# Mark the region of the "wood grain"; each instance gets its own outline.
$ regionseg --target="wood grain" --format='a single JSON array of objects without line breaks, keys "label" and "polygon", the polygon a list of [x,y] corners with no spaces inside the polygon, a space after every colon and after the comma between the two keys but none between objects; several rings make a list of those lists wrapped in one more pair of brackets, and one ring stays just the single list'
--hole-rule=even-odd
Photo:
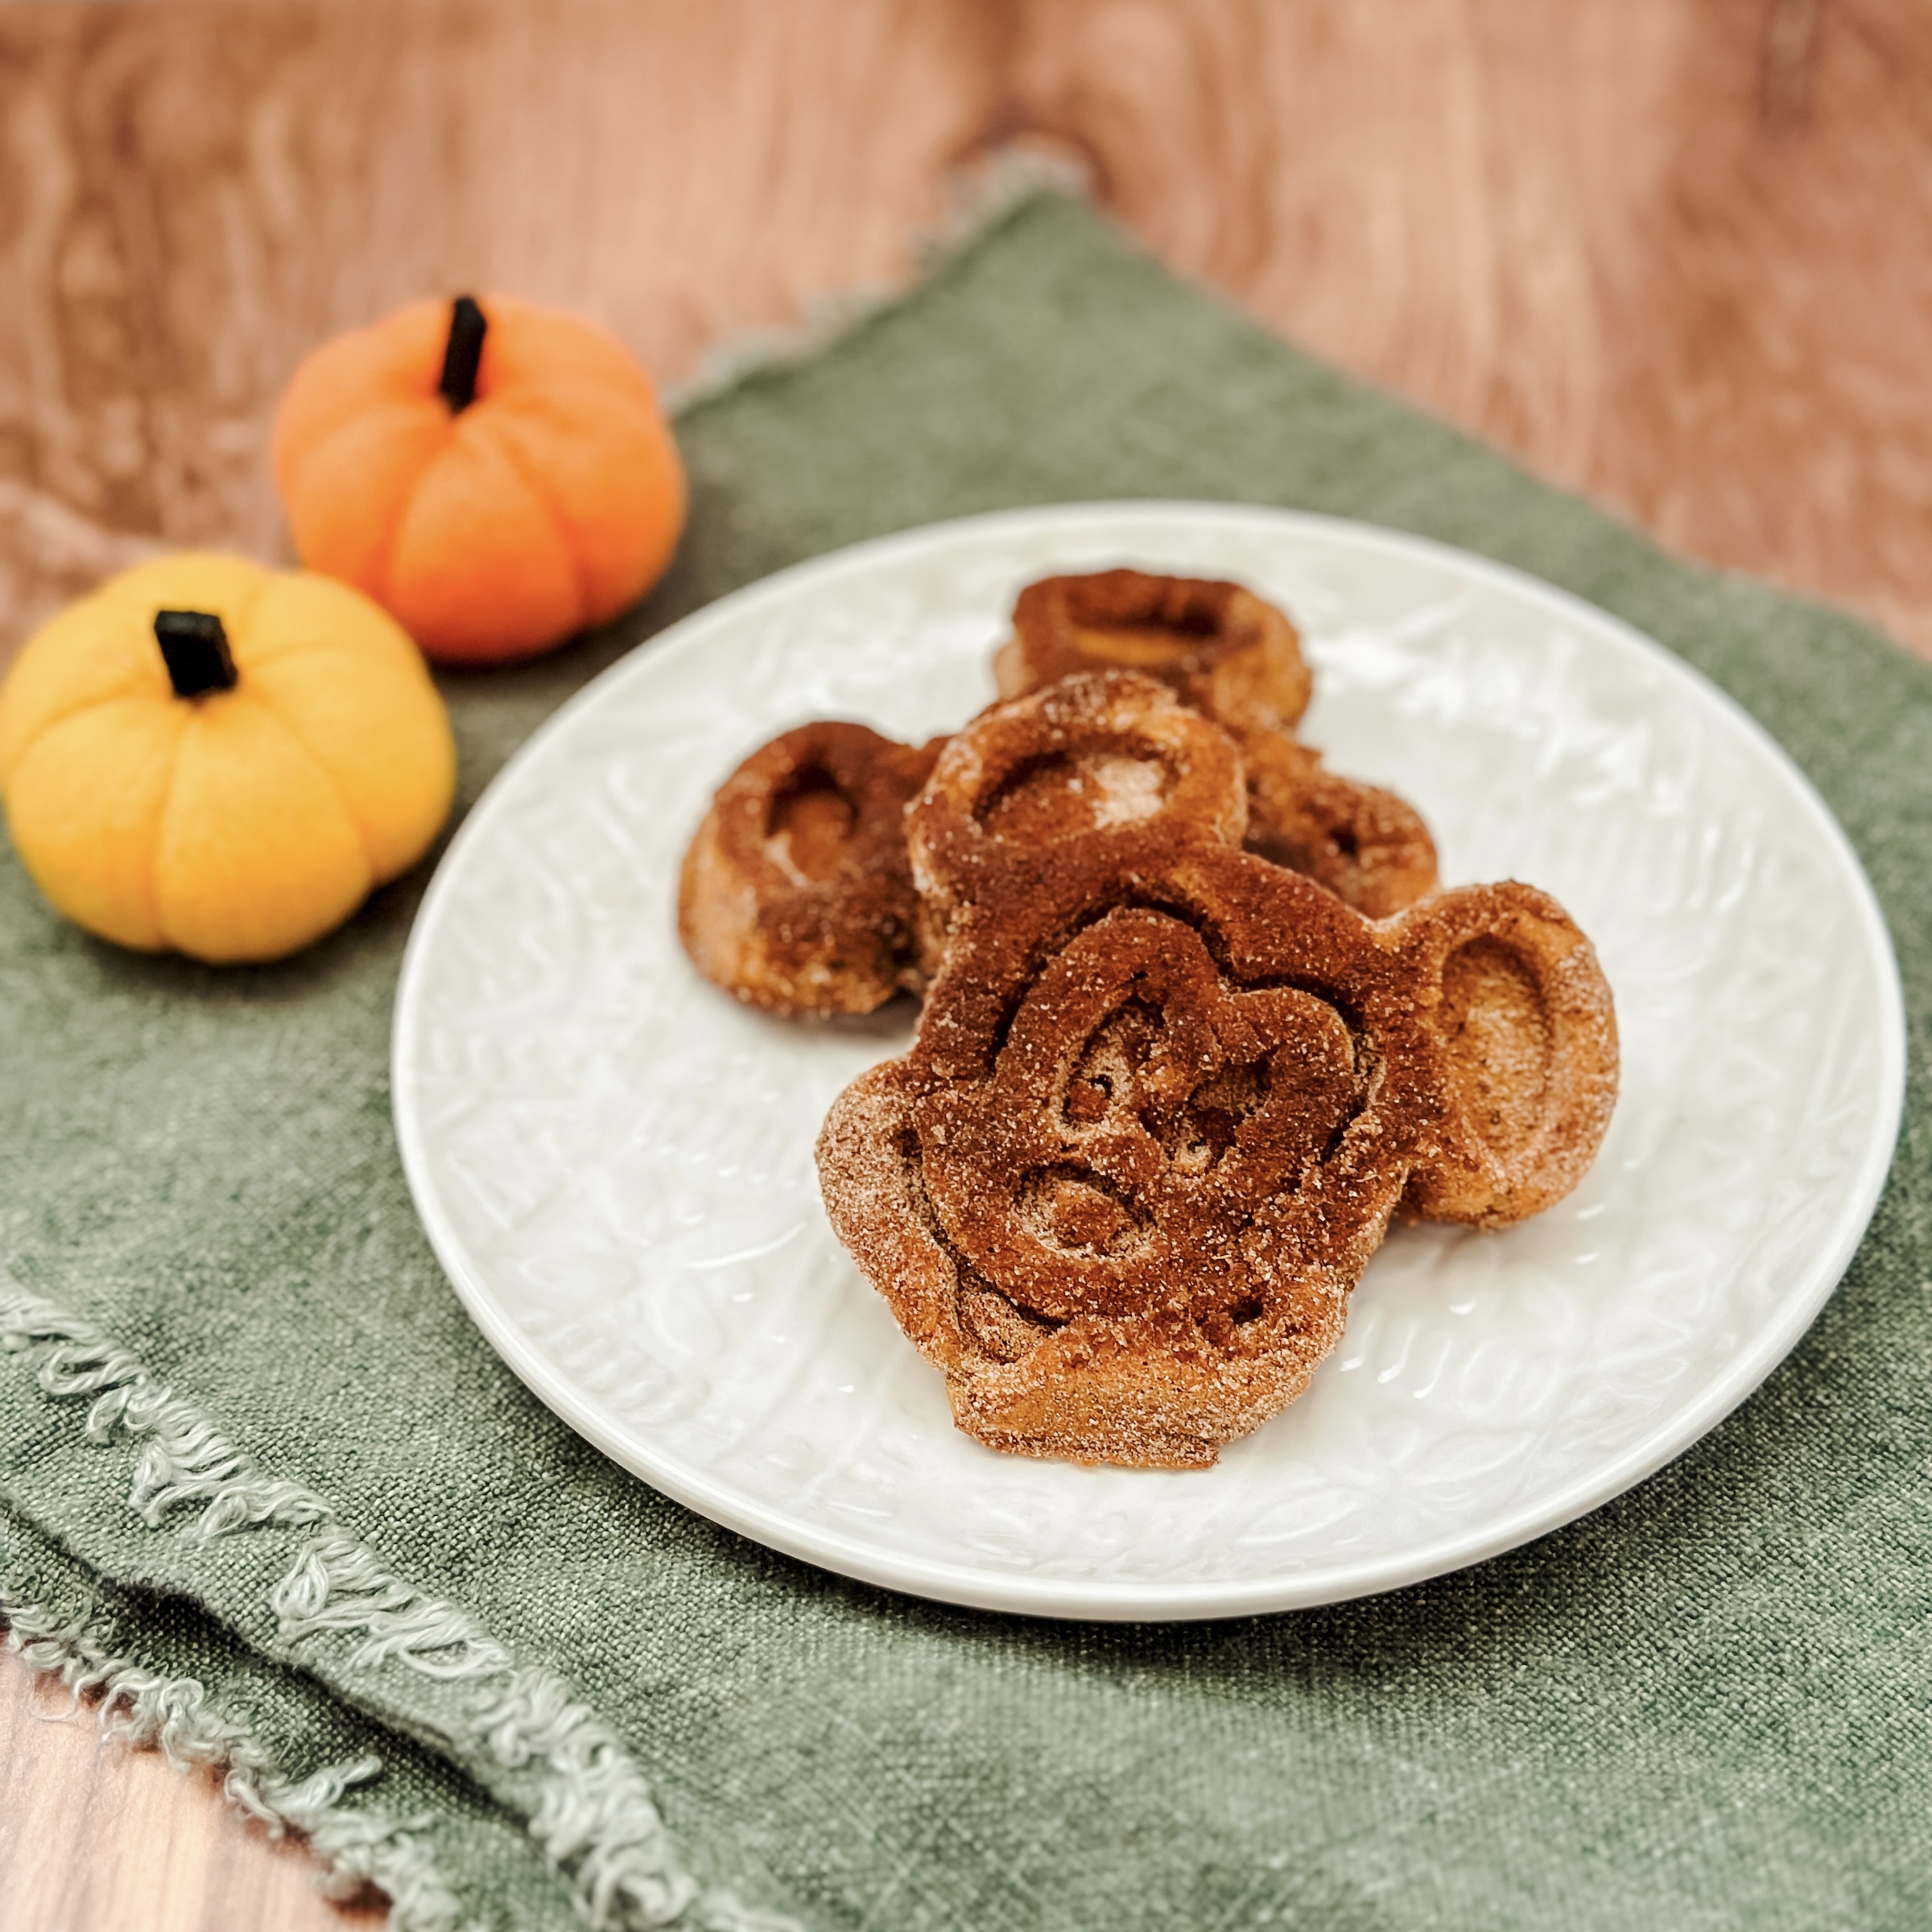
[{"label": "wood grain", "polygon": [[262,460],[268,412],[289,368],[314,341],[429,289],[501,285],[603,316],[662,378],[687,374],[707,346],[746,328],[794,320],[816,295],[900,278],[913,237],[943,210],[947,171],[1001,139],[1028,135],[1091,158],[1104,198],[1166,255],[1336,361],[1402,390],[1649,526],[1675,548],[1850,601],[1932,652],[1932,388],[1920,347],[1932,314],[1932,10],[1900,0],[294,0],[254,6],[0,6],[0,634],[13,639],[56,602],[156,539],[278,551],[282,527]]},{"label": "wood grain", "polygon": [[7,90],[0,151],[0,545],[13,634],[115,559],[130,537],[277,553],[283,537],[264,457],[269,412],[295,361],[318,341],[429,291],[503,288],[588,311],[612,324],[660,377],[688,374],[710,343],[795,318],[817,293],[893,283],[907,272],[909,240],[943,210],[945,171],[986,122],[992,70],[976,8],[902,0],[791,0],[776,8],[751,0],[287,1],[287,4],[0,6],[0,68]]},{"label": "wood grain", "polygon": [[372,1932],[387,1914],[374,1893],[349,1906],[328,1905],[314,1890],[315,1865],[297,1839],[273,1840],[222,1804],[213,1779],[177,1774],[156,1752],[133,1752],[101,1740],[90,1707],[75,1708],[70,1695],[52,1680],[35,1678],[14,1654],[0,1654],[0,1924],[27,1932]]},{"label": "wood grain", "polygon": [[1319,353],[1414,395],[1554,477],[1621,509],[1677,550],[1857,605],[1932,653],[1932,370],[1922,349],[1932,322],[1932,9],[1885,0],[1317,0],[1306,6],[1194,6],[1190,0],[1041,0],[1027,10],[1015,65],[1026,121],[1067,136],[1094,155],[1106,198],[1174,263],[1203,275]]},{"label": "wood grain", "polygon": [[[1015,139],[1084,159],[1104,200],[1166,256],[1335,362],[1401,390],[1647,526],[1675,548],[1856,605],[1932,655],[1932,12],[1918,0],[149,0],[148,5],[0,5],[0,653],[60,601],[159,544],[223,544],[275,556],[285,542],[263,460],[268,418],[287,373],[312,344],[423,293],[500,287],[600,315],[666,380],[687,376],[719,341],[799,319],[820,295],[900,281],[961,167]],[[308,1891],[302,1864],[225,1814],[210,1787],[31,1715],[21,1666],[0,1662],[0,1918],[62,1932],[312,1927],[343,1922]]]}]

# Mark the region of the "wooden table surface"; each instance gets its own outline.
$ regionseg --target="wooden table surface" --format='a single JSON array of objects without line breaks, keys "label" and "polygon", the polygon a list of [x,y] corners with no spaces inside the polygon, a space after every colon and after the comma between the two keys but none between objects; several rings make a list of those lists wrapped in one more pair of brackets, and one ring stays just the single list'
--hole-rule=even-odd
[{"label": "wooden table surface", "polygon": [[[268,414],[293,363],[319,339],[424,293],[502,287],[603,316],[666,382],[688,377],[716,344],[806,316],[815,296],[897,283],[989,156],[1017,143],[1084,166],[1099,197],[1162,254],[1317,353],[1404,392],[1649,527],[1674,549],[1850,604],[1932,655],[1932,11],[1922,0],[152,0],[146,5],[0,5],[0,654],[61,601],[160,543],[285,551],[263,454]],[[347,1922],[309,1891],[305,1861],[226,1814],[211,1783],[97,1744],[10,1657],[0,1666],[0,1919],[43,1932],[275,1931]]]}]

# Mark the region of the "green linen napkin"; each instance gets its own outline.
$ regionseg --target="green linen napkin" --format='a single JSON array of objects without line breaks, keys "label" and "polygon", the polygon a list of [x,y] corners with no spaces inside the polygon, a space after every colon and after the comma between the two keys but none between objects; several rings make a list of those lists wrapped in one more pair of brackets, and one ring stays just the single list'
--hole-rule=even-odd
[{"label": "green linen napkin", "polygon": [[187,1761],[227,1762],[237,1802],[310,1832],[345,1884],[374,1875],[412,1927],[709,1925],[1017,1932],[1085,1928],[1918,1927],[1932,1922],[1932,1348],[1926,1055],[1932,1011],[1932,674],[1847,617],[1665,557],[1641,537],[1402,404],[1317,365],[1160,268],[1078,203],[1026,199],[842,337],[688,407],[678,427],[696,488],[691,531],[673,576],[629,623],[523,671],[449,680],[468,799],[551,707],[626,646],[722,592],[800,558],[892,528],[1015,503],[1117,497],[1217,497],[1309,507],[1418,530],[1505,559],[1597,601],[1676,649],[1734,693],[1784,741],[1848,827],[1889,913],[1910,1004],[1912,1085],[1901,1152],[1870,1237],[1814,1330],[1757,1397],[1679,1463],[1580,1524],[1469,1572],[1337,1608],[1199,1627],[1078,1627],[952,1611],[849,1583],[742,1542],[604,1463],[530,1397],[475,1334],[430,1256],[397,1165],[386,1074],[390,997],[421,876],[381,894],[350,927],[294,962],[225,973],[115,952],[61,924],[0,861],[0,1599],[35,1660],[105,1692],[122,1728]]}]

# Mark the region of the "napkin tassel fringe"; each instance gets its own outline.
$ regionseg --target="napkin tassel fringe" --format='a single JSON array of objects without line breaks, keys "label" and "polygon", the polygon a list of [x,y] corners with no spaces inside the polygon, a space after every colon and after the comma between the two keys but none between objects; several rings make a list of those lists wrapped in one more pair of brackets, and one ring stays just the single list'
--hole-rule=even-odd
[{"label": "napkin tassel fringe", "polygon": [[540,1779],[527,1827],[553,1868],[567,1876],[580,1913],[593,1928],[683,1926],[708,1932],[799,1932],[793,1918],[744,1905],[730,1892],[702,1890],[679,1856],[642,1772],[618,1737],[554,1670],[518,1663],[461,1605],[427,1596],[390,1571],[376,1550],[355,1537],[329,1527],[309,1542],[273,1596],[281,1637],[291,1645],[323,1633],[361,1638],[349,1662],[365,1669],[392,1660],[444,1682],[476,1682],[484,1692],[468,1713],[469,1744],[512,1773],[534,1768]]},{"label": "napkin tassel fringe", "polygon": [[378,1806],[345,1805],[346,1794],[382,1775],[382,1760],[373,1755],[323,1768],[298,1781],[283,1776],[250,1725],[216,1706],[196,1678],[168,1677],[116,1653],[85,1610],[65,1617],[44,1606],[25,1602],[0,1585],[0,1617],[7,1627],[6,1645],[36,1674],[56,1675],[72,1694],[75,1707],[93,1700],[101,1733],[132,1748],[157,1748],[175,1772],[219,1772],[224,1798],[277,1839],[292,1831],[304,1836],[320,1866],[316,1888],[327,1897],[348,1901],[373,1886],[389,1897],[392,1932],[456,1932],[462,1915],[427,1845],[415,1835],[428,1820],[397,1821]]},{"label": "napkin tassel fringe", "polygon": [[[589,1925],[601,1932],[682,1925],[696,1932],[799,1932],[795,1919],[742,1905],[730,1891],[702,1889],[672,1843],[643,1773],[617,1736],[556,1673],[518,1661],[462,1606],[425,1594],[389,1570],[378,1551],[341,1527],[328,1501],[302,1485],[270,1476],[193,1404],[154,1378],[141,1359],[83,1319],[0,1281],[0,1349],[14,1352],[52,1343],[35,1370],[37,1385],[51,1397],[90,1398],[87,1436],[104,1445],[122,1432],[139,1444],[128,1505],[152,1528],[175,1510],[200,1505],[193,1531],[204,1540],[258,1523],[316,1528],[271,1596],[280,1641],[290,1649],[321,1636],[359,1639],[346,1658],[351,1670],[398,1664],[428,1679],[479,1686],[458,1741],[513,1773],[529,1773],[527,1827]],[[382,1853],[355,1835],[365,1813],[336,1811],[320,1798],[311,1842],[349,1871]],[[444,1932],[444,1921],[412,1916],[394,1923]],[[258,1777],[239,1788],[259,1798],[264,1787]],[[274,1815],[292,1819],[291,1792]]]},{"label": "napkin tassel fringe", "polygon": [[258,1522],[296,1527],[325,1520],[332,1513],[327,1502],[300,1484],[265,1476],[248,1454],[221,1433],[196,1406],[155,1378],[139,1358],[79,1319],[36,1297],[0,1292],[0,1347],[16,1353],[40,1342],[55,1343],[36,1370],[36,1384],[50,1397],[92,1397],[85,1426],[88,1439],[105,1445],[119,1429],[141,1442],[127,1503],[151,1528],[159,1528],[170,1513],[199,1504],[196,1533],[204,1540]]}]

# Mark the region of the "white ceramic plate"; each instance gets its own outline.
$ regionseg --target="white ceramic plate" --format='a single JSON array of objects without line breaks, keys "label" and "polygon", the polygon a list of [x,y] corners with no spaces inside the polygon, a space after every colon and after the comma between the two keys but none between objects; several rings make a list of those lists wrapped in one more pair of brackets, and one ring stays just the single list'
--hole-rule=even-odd
[{"label": "white ceramic plate", "polygon": [[[943,1600],[1052,1616],[1134,1620],[1220,1616],[1320,1604],[1412,1582],[1500,1552],[1586,1513],[1681,1452],[1739,1402],[1791,1348],[1841,1276],[1877,1200],[1898,1127],[1904,1055],[1901,995],[1885,926],[1852,849],[1806,781],[1746,715],[1672,655],[1597,610],[1491,563],[1388,531],[1259,508],[1141,503],[1022,510],[919,530],[812,561],[720,601],[621,661],[544,724],[493,783],[443,861],[412,934],[395,1010],[394,1104],[407,1177],[436,1252],[479,1326],[519,1377],[584,1436],[663,1491],[747,1536],[844,1574]],[[910,1012],[840,1030],[768,1020],[712,990],[686,962],[673,928],[679,859],[717,782],[757,744],[811,717],[852,716],[908,741],[956,727],[993,695],[989,662],[1018,587],[1042,574],[1119,564],[1241,580],[1287,608],[1303,630],[1318,680],[1304,734],[1346,773],[1397,786],[1430,821],[1449,882],[1518,876],[1554,892],[1595,939],[1618,1001],[1622,1098],[1595,1170],[1556,1210],[1505,1233],[1398,1228],[1356,1290],[1346,1335],[1300,1401],[1204,1472],[1100,1470],[998,1455],[953,1430],[943,1389],[829,1232],[811,1159],[821,1117],[846,1080],[909,1038]]]}]

